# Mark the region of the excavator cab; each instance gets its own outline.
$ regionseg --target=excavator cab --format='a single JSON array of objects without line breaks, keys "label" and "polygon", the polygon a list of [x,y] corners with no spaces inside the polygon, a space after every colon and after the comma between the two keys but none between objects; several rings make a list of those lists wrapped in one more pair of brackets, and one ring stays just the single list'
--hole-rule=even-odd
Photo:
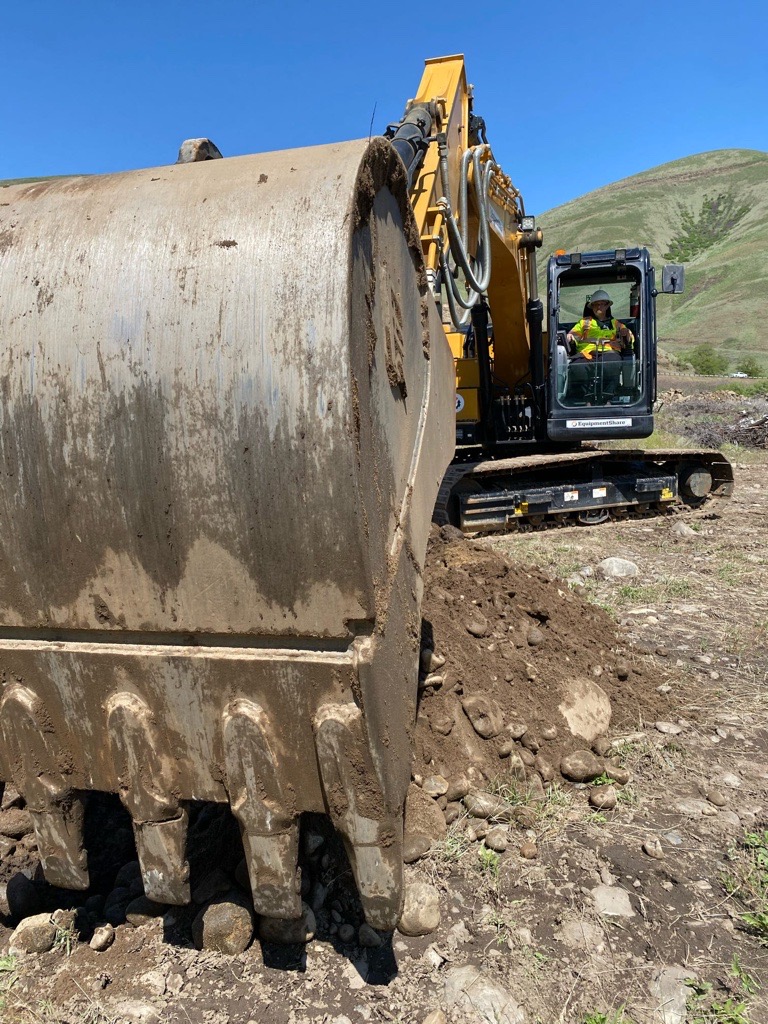
[{"label": "excavator cab", "polygon": [[[655,274],[647,249],[634,248],[587,253],[558,253],[549,262],[548,272],[550,357],[548,379],[548,437],[558,441],[595,437],[596,428],[611,438],[648,437],[653,431],[652,409],[656,394]],[[597,306],[598,317],[590,302],[599,295],[602,306]],[[682,269],[674,284],[682,283]]]}]

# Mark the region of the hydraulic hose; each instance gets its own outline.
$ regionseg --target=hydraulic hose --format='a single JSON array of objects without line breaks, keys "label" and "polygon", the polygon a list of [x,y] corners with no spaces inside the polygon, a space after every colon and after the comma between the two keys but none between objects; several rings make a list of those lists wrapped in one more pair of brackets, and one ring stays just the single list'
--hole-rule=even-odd
[{"label": "hydraulic hose", "polygon": [[[492,179],[499,167],[490,160],[483,162],[482,157],[491,149],[486,143],[467,150],[462,155],[458,193],[459,215],[458,221],[450,206],[449,192],[448,144],[443,134],[439,138],[441,180],[444,194],[437,204],[443,212],[448,231],[450,259],[464,274],[468,288],[467,298],[463,297],[454,277],[448,256],[441,250],[440,266],[446,285],[446,294],[451,317],[456,326],[463,326],[469,321],[468,313],[488,287],[491,275],[491,252],[490,245],[488,195]],[[473,259],[468,252],[468,182],[470,160],[473,165],[473,182],[479,225],[477,250]],[[457,307],[466,311],[460,314]]]}]

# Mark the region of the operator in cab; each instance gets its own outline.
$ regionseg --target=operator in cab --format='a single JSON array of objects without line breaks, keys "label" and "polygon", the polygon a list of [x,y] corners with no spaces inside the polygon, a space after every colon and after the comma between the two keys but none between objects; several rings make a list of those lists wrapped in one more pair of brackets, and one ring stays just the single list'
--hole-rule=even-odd
[{"label": "operator in cab", "polygon": [[593,397],[596,401],[606,401],[618,388],[623,356],[631,351],[634,340],[632,333],[623,323],[612,316],[612,301],[606,290],[598,289],[588,297],[583,316],[570,330],[566,336],[571,357],[569,365],[569,391],[572,398],[586,401]]}]

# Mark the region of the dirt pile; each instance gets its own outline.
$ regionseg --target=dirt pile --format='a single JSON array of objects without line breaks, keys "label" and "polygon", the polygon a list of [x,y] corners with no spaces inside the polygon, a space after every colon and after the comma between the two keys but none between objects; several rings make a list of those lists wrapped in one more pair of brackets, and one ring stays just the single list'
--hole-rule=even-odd
[{"label": "dirt pile", "polygon": [[426,778],[435,775],[449,779],[465,773],[478,784],[504,776],[512,765],[519,775],[519,759],[547,783],[558,772],[567,754],[591,748],[601,756],[608,752],[610,738],[665,716],[663,698],[656,688],[665,681],[623,645],[616,624],[601,609],[589,604],[538,569],[514,566],[483,544],[466,540],[450,526],[432,536],[427,563],[423,617],[421,689],[415,739],[414,775]]}]

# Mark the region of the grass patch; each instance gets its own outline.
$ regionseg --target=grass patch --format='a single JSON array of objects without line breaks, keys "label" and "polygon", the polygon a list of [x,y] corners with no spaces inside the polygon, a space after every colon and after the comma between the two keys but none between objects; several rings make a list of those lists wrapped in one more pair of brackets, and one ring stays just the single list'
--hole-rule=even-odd
[{"label": "grass patch", "polygon": [[624,603],[632,603],[651,604],[692,597],[693,589],[689,581],[672,577],[665,577],[655,583],[642,585],[632,584],[624,584],[617,588],[617,597]]},{"label": "grass patch", "polygon": [[500,860],[500,855],[495,851],[483,845],[478,851],[478,869],[481,874],[488,876],[495,881],[498,880]]},{"label": "grass patch", "polygon": [[714,993],[712,984],[707,982],[700,982],[695,979],[687,979],[686,984],[692,991],[686,1003],[686,1024],[752,1024],[748,1012],[746,1001],[737,996],[727,996],[722,1003]]},{"label": "grass patch", "polygon": [[742,911],[740,915],[743,926],[760,941],[761,945],[768,946],[768,830],[746,833],[742,841],[729,851],[730,870],[722,876],[721,881],[728,894],[736,900]]}]

